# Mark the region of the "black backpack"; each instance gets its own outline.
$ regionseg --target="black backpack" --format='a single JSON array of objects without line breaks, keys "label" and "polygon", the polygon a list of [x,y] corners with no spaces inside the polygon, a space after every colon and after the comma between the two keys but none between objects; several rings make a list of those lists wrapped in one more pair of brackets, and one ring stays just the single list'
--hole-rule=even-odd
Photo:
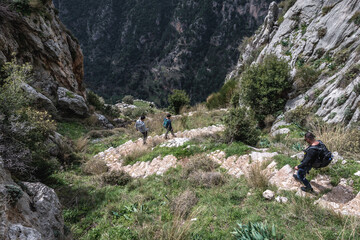
[{"label": "black backpack", "polygon": [[311,166],[314,168],[322,168],[328,166],[331,162],[333,158],[332,154],[327,148],[323,142],[319,141],[321,143],[316,146],[312,146],[311,148],[315,149],[318,151],[318,155],[317,159],[315,159]]}]

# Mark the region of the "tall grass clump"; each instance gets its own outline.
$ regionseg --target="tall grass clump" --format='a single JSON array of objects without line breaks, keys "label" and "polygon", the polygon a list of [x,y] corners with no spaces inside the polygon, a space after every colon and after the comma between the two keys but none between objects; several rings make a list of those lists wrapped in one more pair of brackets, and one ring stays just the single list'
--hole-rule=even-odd
[{"label": "tall grass clump", "polygon": [[312,125],[313,131],[317,139],[322,140],[326,145],[330,151],[336,151],[345,156],[360,158],[360,130],[357,128],[347,128],[343,125],[339,124],[335,125],[335,124],[316,123]]},{"label": "tall grass clump", "polygon": [[286,61],[278,58],[274,55],[269,55],[259,64],[250,66],[242,75],[241,82],[241,96],[244,103],[251,107],[255,114],[255,118],[261,123],[263,122],[266,116],[271,114],[273,115],[280,111],[284,108],[287,98],[288,93],[291,89],[290,74],[290,67]]}]

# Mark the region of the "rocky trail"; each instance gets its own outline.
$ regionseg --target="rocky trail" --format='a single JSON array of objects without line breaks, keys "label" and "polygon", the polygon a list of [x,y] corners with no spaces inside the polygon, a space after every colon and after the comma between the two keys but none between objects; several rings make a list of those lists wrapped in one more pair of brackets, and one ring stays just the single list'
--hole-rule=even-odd
[{"label": "rocky trail", "polygon": [[[300,189],[301,184],[292,177],[296,171],[288,165],[286,165],[280,169],[277,169],[277,164],[272,157],[279,154],[275,152],[267,152],[267,149],[257,149],[255,147],[251,153],[239,156],[236,155],[227,157],[224,151],[217,150],[208,154],[207,157],[217,163],[223,168],[227,170],[227,173],[237,178],[244,176],[248,178],[254,168],[262,168],[261,172],[269,181],[269,183],[278,187],[278,193],[268,190],[263,193],[264,197],[270,200],[276,199],[276,201],[283,203],[287,202],[286,198],[281,196],[281,191],[296,191],[296,194],[303,197],[309,197],[315,199],[314,203],[344,215],[360,216],[360,192],[356,195],[352,186],[352,182],[342,178],[337,187],[332,187],[330,177],[323,175],[319,175],[311,181],[314,191],[312,194],[303,192]],[[169,140],[164,140],[164,134],[160,136],[149,137],[148,144],[144,146],[141,139],[134,141],[129,141],[122,145],[116,148],[111,148],[98,154],[93,158],[105,161],[111,171],[125,171],[135,178],[145,178],[154,174],[161,175],[171,168],[184,163],[172,155],[159,156],[148,162],[141,162],[139,161],[132,165],[123,165],[124,158],[128,155],[136,151],[144,151],[158,145],[162,147],[176,147],[181,146],[192,138],[208,136],[224,131],[224,126],[211,126],[203,128],[190,130],[176,133],[177,137]],[[340,156],[336,155],[335,162],[342,159]]]}]

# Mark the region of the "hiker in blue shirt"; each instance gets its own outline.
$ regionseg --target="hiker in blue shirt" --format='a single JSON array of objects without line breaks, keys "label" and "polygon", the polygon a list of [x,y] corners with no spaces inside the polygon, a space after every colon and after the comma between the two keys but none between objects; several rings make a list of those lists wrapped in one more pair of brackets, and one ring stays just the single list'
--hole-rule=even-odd
[{"label": "hiker in blue shirt", "polygon": [[145,127],[145,122],[144,124],[145,116],[143,115],[136,121],[135,126],[136,130],[140,131],[143,135],[143,143],[145,146],[147,138],[148,134],[148,128]]},{"label": "hiker in blue shirt", "polygon": [[175,137],[177,136],[174,133],[172,126],[171,120],[170,117],[171,119],[171,114],[167,114],[166,119],[165,117],[163,125],[166,129],[167,130],[165,135],[165,139],[168,139],[168,133],[171,132],[172,136]]}]

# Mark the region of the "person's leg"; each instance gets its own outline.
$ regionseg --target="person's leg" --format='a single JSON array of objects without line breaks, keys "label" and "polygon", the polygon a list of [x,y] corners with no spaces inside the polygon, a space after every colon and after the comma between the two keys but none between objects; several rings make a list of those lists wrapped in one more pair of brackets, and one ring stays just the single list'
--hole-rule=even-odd
[{"label": "person's leg", "polygon": [[169,139],[168,138],[169,129],[167,128],[166,128],[165,139]]},{"label": "person's leg", "polygon": [[306,188],[310,190],[311,189],[312,189],[310,182],[305,178],[306,174],[308,171],[305,169],[300,168],[297,173],[297,176],[300,181],[304,184]]},{"label": "person's leg", "polygon": [[170,130],[173,137],[177,137],[176,136],[174,133],[173,129]]},{"label": "person's leg", "polygon": [[146,144],[147,134],[147,130],[146,132],[142,132],[143,136],[143,144]]}]

